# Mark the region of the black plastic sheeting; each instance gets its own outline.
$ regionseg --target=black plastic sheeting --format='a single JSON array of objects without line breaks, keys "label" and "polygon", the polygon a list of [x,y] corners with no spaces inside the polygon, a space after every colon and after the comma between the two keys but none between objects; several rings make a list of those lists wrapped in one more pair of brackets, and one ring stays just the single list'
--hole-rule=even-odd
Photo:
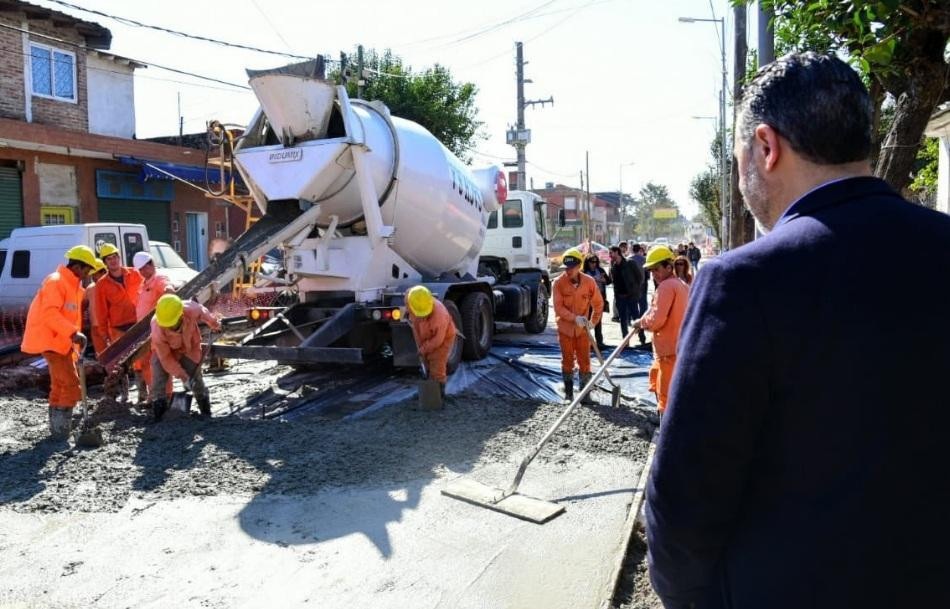
[{"label": "black plastic sheeting", "polygon": [[[370,364],[360,367],[347,367],[345,374],[337,367],[291,374],[281,379],[276,390],[254,397],[233,413],[240,417],[291,420],[304,416],[319,416],[336,419],[353,419],[362,417],[387,407],[399,405],[415,405],[418,396],[417,385],[419,378],[417,372]],[[560,350],[556,343],[536,342],[511,337],[496,341],[488,356],[480,361],[462,363],[449,380],[446,389],[448,395],[471,394],[554,403],[563,401]],[[652,352],[628,348],[612,362],[609,372],[611,379],[619,385],[623,396],[628,399],[644,398],[649,404],[655,399],[648,389],[648,371],[653,359]],[[596,402],[610,404],[610,382],[602,377],[592,395]],[[592,354],[592,370],[599,370],[599,364]]]}]

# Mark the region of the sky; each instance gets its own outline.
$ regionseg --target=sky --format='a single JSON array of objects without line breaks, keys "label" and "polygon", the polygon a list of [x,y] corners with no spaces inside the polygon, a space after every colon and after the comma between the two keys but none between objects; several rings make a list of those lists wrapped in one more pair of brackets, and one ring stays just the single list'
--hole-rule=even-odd
[{"label": "sky", "polygon": [[[699,209],[688,195],[690,180],[710,163],[709,147],[717,122],[692,116],[717,116],[721,71],[718,26],[711,23],[680,23],[678,16],[708,18],[726,13],[727,55],[731,54],[732,26],[727,0],[481,0],[475,2],[420,0],[281,0],[165,0],[158,2],[107,0],[70,0],[84,8],[194,34],[276,51],[308,56],[322,53],[335,58],[361,44],[366,48],[390,49],[418,71],[436,63],[449,67],[455,80],[472,82],[479,88],[476,102],[486,139],[476,144],[473,166],[497,165],[515,158],[514,149],[505,143],[505,130],[516,121],[515,41],[524,43],[527,100],[553,97],[555,103],[526,109],[526,125],[533,133],[526,150],[528,179],[538,188],[551,181],[577,187],[589,151],[591,191],[618,191],[635,192],[648,180],[666,185],[685,216],[692,217]],[[179,99],[185,132],[202,132],[208,119],[246,125],[258,104],[251,91],[171,73],[153,66],[135,71],[136,134],[139,138],[178,134]],[[30,1],[110,28],[113,53],[246,86],[245,68],[262,69],[300,60],[225,47],[145,29],[43,0]],[[755,10],[749,10],[749,48],[755,48]]]}]

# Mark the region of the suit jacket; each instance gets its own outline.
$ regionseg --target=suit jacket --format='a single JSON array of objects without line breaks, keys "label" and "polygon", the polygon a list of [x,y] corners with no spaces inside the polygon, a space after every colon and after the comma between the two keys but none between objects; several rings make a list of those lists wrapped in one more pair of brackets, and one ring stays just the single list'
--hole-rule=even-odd
[{"label": "suit jacket", "polygon": [[[881,180],[861,176],[821,186],[792,205],[769,235],[705,263],[692,287],[670,397],[647,490],[646,516],[652,583],[668,607],[764,609],[950,607],[950,288],[950,217],[905,202]],[[884,248],[871,265],[854,253],[868,248]],[[892,290],[882,289],[881,277],[900,277]]]}]

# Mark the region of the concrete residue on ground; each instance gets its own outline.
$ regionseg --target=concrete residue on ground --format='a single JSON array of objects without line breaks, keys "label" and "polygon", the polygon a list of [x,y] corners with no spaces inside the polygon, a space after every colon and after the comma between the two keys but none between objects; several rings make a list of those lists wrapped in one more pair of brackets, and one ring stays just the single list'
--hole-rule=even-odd
[{"label": "concrete residue on ground", "polygon": [[[620,543],[619,535],[656,419],[635,408],[579,407],[528,470],[522,491],[566,504],[568,513],[541,527],[438,495],[439,487],[460,474],[503,487],[520,459],[564,410],[561,404],[483,397],[470,392],[451,397],[444,411],[414,411],[414,398],[353,420],[324,413],[300,416],[292,421],[226,416],[262,392],[279,390],[292,371],[272,363],[233,362],[227,374],[207,377],[214,386],[215,418],[210,422],[186,417],[153,425],[147,413],[121,406],[101,407],[95,413],[107,443],[96,450],[68,450],[48,440],[45,394],[33,388],[0,397],[0,554],[0,579],[0,596],[49,606],[97,603],[107,607],[128,606],[130,589],[136,590],[134,606],[168,606],[169,594],[182,606],[261,606],[268,591],[291,606],[320,602],[320,606],[418,606],[420,597],[442,607],[514,606],[533,607],[579,606],[595,592],[602,597],[607,582],[600,581]],[[582,596],[561,595],[564,605],[547,595],[559,585],[571,587],[572,576],[584,579]],[[82,582],[68,597],[64,586]],[[530,581],[548,586],[543,595]]]}]

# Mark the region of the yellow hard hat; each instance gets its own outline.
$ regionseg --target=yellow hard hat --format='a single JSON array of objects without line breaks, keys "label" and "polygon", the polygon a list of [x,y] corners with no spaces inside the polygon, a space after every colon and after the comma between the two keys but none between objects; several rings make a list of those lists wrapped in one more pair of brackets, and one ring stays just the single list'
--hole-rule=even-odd
[{"label": "yellow hard hat", "polygon": [[92,268],[95,268],[97,260],[91,248],[84,245],[78,245],[69,249],[64,256],[67,261],[72,260],[81,262]]},{"label": "yellow hard hat", "polygon": [[98,258],[94,259],[95,264],[93,267],[92,273],[97,273],[101,271],[105,271],[106,267],[104,263]]},{"label": "yellow hard hat", "polygon": [[432,294],[429,289],[421,285],[411,287],[407,294],[407,300],[410,311],[417,317],[426,317],[430,315],[434,307],[434,299]]},{"label": "yellow hard hat", "polygon": [[651,248],[648,252],[644,266],[644,269],[650,270],[662,262],[669,260],[673,260],[675,257],[672,251],[669,247],[662,245],[658,245]]},{"label": "yellow hard hat", "polygon": [[566,267],[571,268],[583,263],[584,256],[577,247],[571,248],[564,252],[562,256],[562,264]]},{"label": "yellow hard hat", "polygon": [[107,242],[102,244],[99,248],[99,254],[101,259],[104,259],[109,256],[115,254],[119,254],[118,248],[114,245]]},{"label": "yellow hard hat", "polygon": [[158,301],[156,305],[155,314],[156,319],[159,326],[165,328],[174,327],[179,321],[183,314],[183,302],[179,296],[172,294],[164,294]]}]

